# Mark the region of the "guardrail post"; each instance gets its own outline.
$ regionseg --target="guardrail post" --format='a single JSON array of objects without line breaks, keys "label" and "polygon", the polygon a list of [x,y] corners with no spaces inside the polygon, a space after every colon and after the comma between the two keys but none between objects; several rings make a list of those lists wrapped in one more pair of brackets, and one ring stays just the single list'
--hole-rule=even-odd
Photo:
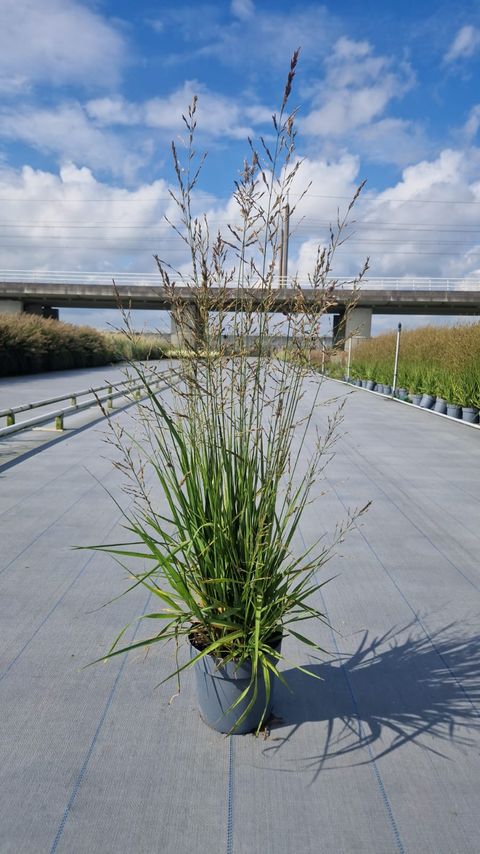
[{"label": "guardrail post", "polygon": [[135,392],[135,399],[138,400],[139,400],[141,396],[141,392],[140,389],[137,389]]},{"label": "guardrail post", "polygon": [[55,428],[56,430],[63,431],[64,427],[64,418],[63,414],[55,417]]},{"label": "guardrail post", "polygon": [[72,406],[76,406],[77,402],[77,400],[76,396],[72,396],[70,399],[70,403]]},{"label": "guardrail post", "polygon": [[6,426],[11,426],[15,424],[15,416],[13,412],[10,413],[6,415]]},{"label": "guardrail post", "polygon": [[113,403],[112,392],[113,394],[112,386],[108,386],[108,396],[109,394],[107,401],[107,408],[112,409],[113,407]]}]

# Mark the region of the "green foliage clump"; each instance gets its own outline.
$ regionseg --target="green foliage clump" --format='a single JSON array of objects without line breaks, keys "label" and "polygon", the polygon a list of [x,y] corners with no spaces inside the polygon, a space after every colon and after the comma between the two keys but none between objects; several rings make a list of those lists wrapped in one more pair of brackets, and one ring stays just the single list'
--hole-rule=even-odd
[{"label": "green foliage clump", "polygon": [[153,336],[115,334],[102,332],[87,326],[77,326],[25,313],[17,315],[0,314],[0,376],[35,373],[53,370],[93,367],[126,360],[149,359],[162,358],[165,353],[166,345]]}]

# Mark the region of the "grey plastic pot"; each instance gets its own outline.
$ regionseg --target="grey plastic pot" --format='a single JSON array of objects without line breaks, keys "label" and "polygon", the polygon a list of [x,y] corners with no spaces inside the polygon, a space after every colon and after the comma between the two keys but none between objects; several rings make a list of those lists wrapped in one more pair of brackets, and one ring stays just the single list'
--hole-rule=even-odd
[{"label": "grey plastic pot", "polygon": [[[254,704],[240,725],[235,727],[236,723],[249,704],[253,694],[253,686],[244,699],[233,709],[227,711],[249,685],[252,671],[250,662],[245,662],[240,668],[234,661],[226,664],[210,655],[206,655],[195,664],[198,705],[200,714],[204,722],[216,731],[224,733],[244,734],[256,730],[265,710],[266,692],[262,670],[258,675],[258,693]],[[272,708],[275,678],[272,678],[270,684],[270,697],[264,720],[268,719]],[[281,646],[281,637],[271,645],[278,652]],[[190,652],[192,658],[199,652],[191,643]],[[277,660],[272,657],[272,663],[276,664]]]},{"label": "grey plastic pot", "polygon": [[462,420],[467,421],[465,422],[477,424],[479,421],[479,410],[474,407],[462,407]]},{"label": "grey plastic pot", "polygon": [[436,401],[434,407],[433,406],[434,411],[438,412],[442,414],[446,414],[447,412],[447,402],[443,399],[437,396]]},{"label": "grey plastic pot", "polygon": [[404,388],[398,388],[396,392],[397,397],[402,401],[406,401],[408,398],[408,394],[406,389]]},{"label": "grey plastic pot", "polygon": [[412,403],[418,406],[419,406],[422,399],[422,395],[420,394],[413,394],[412,393],[411,398]]},{"label": "grey plastic pot", "polygon": [[386,395],[391,395],[392,391],[392,389],[390,385],[384,385],[383,388],[383,393]]},{"label": "grey plastic pot", "polygon": [[384,388],[383,384],[380,383],[376,385],[375,390],[380,393],[383,393],[383,388]]},{"label": "grey plastic pot", "polygon": [[371,380],[368,380],[366,384],[366,388],[369,390],[374,390],[375,386],[375,382]]},{"label": "grey plastic pot", "polygon": [[447,414],[451,417],[457,418],[461,418],[461,407],[453,404],[447,403]]},{"label": "grey plastic pot", "polygon": [[435,396],[428,394],[424,393],[422,397],[420,402],[420,406],[423,408],[431,409],[432,408],[434,404],[436,399]]}]

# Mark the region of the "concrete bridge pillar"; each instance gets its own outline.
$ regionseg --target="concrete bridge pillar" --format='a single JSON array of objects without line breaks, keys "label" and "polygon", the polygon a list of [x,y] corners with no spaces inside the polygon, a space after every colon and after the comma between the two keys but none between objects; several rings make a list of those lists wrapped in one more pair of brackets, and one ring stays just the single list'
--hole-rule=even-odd
[{"label": "concrete bridge pillar", "polygon": [[21,314],[24,309],[22,300],[1,299],[0,302],[0,313],[9,314]]},{"label": "concrete bridge pillar", "polygon": [[201,349],[205,344],[206,332],[203,318],[199,306],[193,303],[180,303],[172,307],[171,318],[171,346],[189,350]]},{"label": "concrete bridge pillar", "polygon": [[351,339],[353,349],[362,341],[371,337],[372,309],[363,307],[356,307],[347,313],[345,325],[345,340]]},{"label": "concrete bridge pillar", "polygon": [[371,329],[372,309],[363,307],[357,307],[349,311],[333,315],[333,346],[341,347],[345,350],[348,346],[347,341],[351,338],[351,345],[353,350],[358,343],[364,340],[371,337]]}]

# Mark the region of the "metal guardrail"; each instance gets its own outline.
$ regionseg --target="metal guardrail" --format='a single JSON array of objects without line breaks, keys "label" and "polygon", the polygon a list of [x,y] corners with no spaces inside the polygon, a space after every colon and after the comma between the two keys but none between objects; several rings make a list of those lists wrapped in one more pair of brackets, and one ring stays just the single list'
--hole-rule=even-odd
[{"label": "metal guardrail", "polygon": [[22,404],[11,408],[0,410],[0,418],[6,417],[8,427],[16,423],[15,418],[16,414],[34,409],[39,408],[69,399],[72,406],[76,405],[77,398],[103,391],[107,389],[111,396],[113,389],[129,383],[129,379],[121,382],[113,384],[106,384],[75,392],[45,399],[26,404]]},{"label": "metal guardrail", "polygon": [[[141,390],[145,388],[144,383],[137,383],[131,386],[131,380],[126,380],[115,384],[101,386],[53,398],[46,399],[0,411],[0,417],[6,417],[8,425],[0,429],[0,438],[18,432],[51,422],[55,422],[55,429],[60,431],[64,429],[64,417],[82,411],[99,404],[106,404],[107,409],[113,409],[113,400],[134,393],[137,399],[141,398]],[[50,404],[69,399],[71,405],[58,410],[54,410],[24,421],[16,422],[15,415],[21,412],[50,405]],[[149,377],[149,381],[153,387],[167,381],[169,374],[153,379]],[[88,394],[95,394],[94,398],[79,404],[76,402],[77,398]],[[108,394],[101,397],[95,393],[108,389]],[[128,389],[114,390],[120,386],[129,385]]]},{"label": "metal guardrail", "polygon": [[[0,282],[15,282],[51,284],[112,284],[114,280],[117,285],[149,285],[162,287],[158,273],[110,272],[80,271],[14,270],[0,270]],[[467,278],[413,277],[372,277],[363,278],[361,285],[362,290],[429,291],[480,291],[480,279]],[[342,288],[342,281],[345,288],[350,288],[353,280],[339,280],[333,277],[327,277],[326,284],[337,282],[337,287]],[[292,277],[279,278],[274,281],[274,286],[287,287],[295,283]],[[299,280],[298,284],[305,289],[309,289],[309,283]],[[184,284],[189,284],[186,279]]]}]

